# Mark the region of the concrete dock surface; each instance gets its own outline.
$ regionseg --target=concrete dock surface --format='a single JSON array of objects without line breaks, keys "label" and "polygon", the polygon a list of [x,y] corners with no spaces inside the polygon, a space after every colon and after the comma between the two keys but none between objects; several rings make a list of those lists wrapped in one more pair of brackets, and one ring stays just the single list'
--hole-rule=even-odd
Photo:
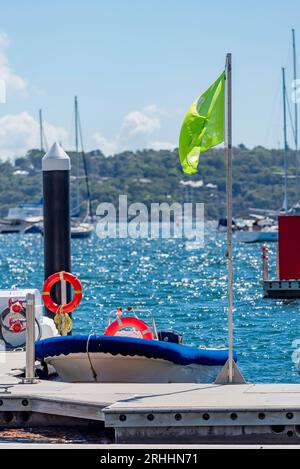
[{"label": "concrete dock surface", "polygon": [[25,352],[0,352],[0,426],[45,425],[75,425],[80,423],[97,422],[103,424],[104,429],[113,429],[116,443],[141,444],[179,443],[190,444],[271,444],[300,444],[300,384],[251,384],[235,385],[191,384],[87,383],[68,383],[59,381],[39,380],[34,384],[23,384],[17,375],[25,363]]}]

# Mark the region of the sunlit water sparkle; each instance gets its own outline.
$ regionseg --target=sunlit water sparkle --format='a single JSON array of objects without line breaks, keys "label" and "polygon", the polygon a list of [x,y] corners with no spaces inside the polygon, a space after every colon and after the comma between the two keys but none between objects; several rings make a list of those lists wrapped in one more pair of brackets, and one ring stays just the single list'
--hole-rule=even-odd
[{"label": "sunlit water sparkle", "polygon": [[[155,314],[159,328],[173,328],[184,333],[184,342],[195,345],[222,346],[227,345],[227,278],[225,254],[226,248],[226,239],[223,233],[207,232],[205,238],[205,249],[195,249],[182,239],[158,240],[111,239],[101,240],[95,235],[89,239],[72,241],[72,268],[83,284],[84,298],[79,308],[73,315],[74,333],[87,333],[92,330],[102,332],[106,326],[108,312],[118,306],[136,306],[150,309]],[[235,299],[234,331],[235,347],[239,357],[239,366],[249,382],[275,382],[300,383],[300,377],[292,360],[293,341],[300,338],[299,325],[299,301],[268,300],[262,298],[261,273],[261,246],[257,244],[234,244],[235,279],[234,295]],[[2,289],[14,287],[32,287],[41,289],[43,281],[43,238],[38,235],[7,235],[0,237],[0,285]],[[271,271],[275,274],[276,244],[270,244],[269,254]]]}]

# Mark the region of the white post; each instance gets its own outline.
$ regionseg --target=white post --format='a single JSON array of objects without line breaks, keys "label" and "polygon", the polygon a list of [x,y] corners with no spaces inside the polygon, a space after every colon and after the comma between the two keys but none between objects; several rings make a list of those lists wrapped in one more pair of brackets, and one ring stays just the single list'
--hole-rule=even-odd
[{"label": "white post", "polygon": [[262,252],[263,268],[263,281],[267,281],[269,279],[268,264],[268,250],[267,246],[263,246],[262,248]]},{"label": "white post", "polygon": [[28,293],[26,297],[26,368],[25,379],[23,379],[23,383],[29,384],[33,384],[36,380],[35,379],[35,297],[33,293]]},{"label": "white post", "polygon": [[67,304],[67,284],[63,277],[64,272],[62,270],[60,273],[61,291],[61,305],[64,306]]}]

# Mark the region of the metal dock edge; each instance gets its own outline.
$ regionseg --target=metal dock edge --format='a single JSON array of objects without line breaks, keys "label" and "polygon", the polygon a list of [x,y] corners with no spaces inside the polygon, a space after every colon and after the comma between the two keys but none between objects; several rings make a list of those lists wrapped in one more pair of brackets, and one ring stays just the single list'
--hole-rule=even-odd
[{"label": "metal dock edge", "polygon": [[253,443],[293,444],[297,442],[300,446],[300,386],[294,385],[236,385],[216,386],[202,385],[195,389],[195,385],[190,385],[190,390],[186,390],[181,393],[172,393],[153,396],[135,397],[122,402],[118,402],[104,409],[105,419],[105,425],[115,428],[116,443],[180,443]]}]

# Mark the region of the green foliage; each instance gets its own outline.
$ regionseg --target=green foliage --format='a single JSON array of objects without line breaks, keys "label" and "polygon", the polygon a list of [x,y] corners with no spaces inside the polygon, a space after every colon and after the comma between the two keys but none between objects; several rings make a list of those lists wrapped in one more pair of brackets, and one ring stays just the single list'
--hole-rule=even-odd
[{"label": "green foliage", "polygon": [[[89,177],[94,211],[100,202],[111,202],[118,206],[118,195],[127,194],[129,203],[142,201],[148,205],[153,202],[204,202],[206,217],[215,219],[224,215],[226,182],[225,176],[224,153],[222,149],[213,149],[201,155],[198,175],[188,176],[182,173],[178,157],[178,150],[171,151],[165,150],[158,151],[145,150],[134,153],[129,151],[107,158],[98,150],[86,154]],[[252,207],[264,209],[280,209],[283,199],[283,152],[279,150],[268,150],[260,146],[249,150],[241,143],[234,151],[233,174],[234,216],[246,216]],[[2,216],[6,214],[8,208],[18,203],[36,201],[40,199],[42,190],[41,185],[41,151],[32,150],[16,159],[14,165],[8,162],[0,162],[0,210]],[[82,157],[74,152],[69,152],[72,164],[71,176],[75,177],[77,158],[79,158],[80,170],[80,189],[82,200],[86,200],[86,187]],[[295,179],[289,178],[289,203],[296,203]],[[289,175],[294,176],[296,161],[295,152],[289,150]],[[180,183],[184,181],[203,181],[203,186],[195,188]],[[75,207],[75,182],[73,177],[71,184],[72,203]]]}]

